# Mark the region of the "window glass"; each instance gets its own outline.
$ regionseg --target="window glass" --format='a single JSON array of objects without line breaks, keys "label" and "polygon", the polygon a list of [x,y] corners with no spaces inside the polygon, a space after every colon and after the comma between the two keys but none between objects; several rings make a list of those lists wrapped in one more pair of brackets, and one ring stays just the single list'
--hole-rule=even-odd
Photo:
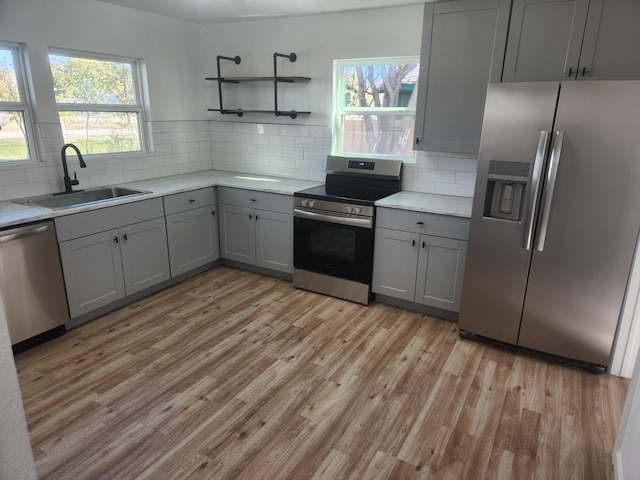
[{"label": "window glass", "polygon": [[31,159],[34,150],[31,144],[31,130],[29,108],[24,92],[25,88],[22,82],[23,76],[20,61],[20,52],[18,46],[0,44],[0,163]]},{"label": "window glass", "polygon": [[340,155],[369,156],[380,158],[386,157],[411,161],[416,157],[412,147],[419,66],[416,58],[395,58],[340,60],[334,62],[334,121],[332,153]]},{"label": "window glass", "polygon": [[54,90],[65,142],[76,144],[83,154],[117,153],[141,151],[143,147],[142,124],[142,111],[136,61],[132,60],[93,58],[56,52],[50,54],[49,58],[54,85]]}]

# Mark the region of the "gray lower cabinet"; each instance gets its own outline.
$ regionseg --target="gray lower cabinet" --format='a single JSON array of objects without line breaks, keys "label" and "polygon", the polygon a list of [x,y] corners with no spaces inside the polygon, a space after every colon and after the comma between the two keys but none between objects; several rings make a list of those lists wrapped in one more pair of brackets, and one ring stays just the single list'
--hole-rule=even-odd
[{"label": "gray lower cabinet", "polygon": [[164,197],[164,202],[171,274],[172,277],[179,275],[217,260],[219,256],[218,223],[217,217],[215,189],[211,186],[210,188],[180,193]]},{"label": "gray lower cabinet", "polygon": [[478,153],[479,147],[487,84],[501,79],[510,13],[511,0],[457,0],[441,2],[426,3],[424,7],[423,34],[420,61],[420,80],[418,86],[414,148],[420,150],[462,153]]},{"label": "gray lower cabinet", "polygon": [[273,194],[233,188],[221,187],[219,192],[220,257],[285,273],[293,273],[293,198],[287,195]]},{"label": "gray lower cabinet", "polygon": [[469,219],[422,213],[379,208],[375,239],[373,281],[372,290],[376,293],[424,305],[459,313],[463,275],[466,256]]},{"label": "gray lower cabinet", "polygon": [[170,277],[166,231],[161,199],[153,199],[57,218],[55,220],[71,318],[74,318],[166,280]]},{"label": "gray lower cabinet", "polygon": [[640,3],[636,0],[514,0],[504,65],[503,81],[599,80],[640,79]]}]

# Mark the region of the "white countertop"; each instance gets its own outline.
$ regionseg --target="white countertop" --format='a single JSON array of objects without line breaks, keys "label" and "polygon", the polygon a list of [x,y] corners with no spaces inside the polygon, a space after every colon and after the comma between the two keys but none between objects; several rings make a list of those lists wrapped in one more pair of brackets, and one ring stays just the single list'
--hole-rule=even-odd
[{"label": "white countertop", "polygon": [[[40,207],[20,205],[9,201],[0,202],[0,228],[48,219],[111,206],[213,186],[233,187],[286,195],[293,195],[294,192],[321,185],[321,182],[316,182],[279,177],[212,170],[187,174],[137,181],[119,185],[150,191],[148,194],[120,198],[104,203],[93,204],[59,210],[52,210]],[[470,218],[472,199],[468,198],[434,194],[403,191],[376,202],[376,206]]]},{"label": "white countertop", "polygon": [[9,201],[0,201],[0,228],[62,216],[152,198],[158,197],[191,190],[213,186],[223,186],[248,189],[278,194],[291,195],[295,192],[320,185],[323,183],[278,177],[211,170],[187,174],[137,181],[119,185],[145,190],[152,193],[115,199],[105,203],[93,204],[59,210],[53,210],[40,207],[20,205]]},{"label": "white countertop", "polygon": [[471,217],[472,204],[473,198],[424,193],[406,191],[402,191],[382,199],[376,202],[376,206],[390,208],[415,211],[437,214],[469,218]]}]

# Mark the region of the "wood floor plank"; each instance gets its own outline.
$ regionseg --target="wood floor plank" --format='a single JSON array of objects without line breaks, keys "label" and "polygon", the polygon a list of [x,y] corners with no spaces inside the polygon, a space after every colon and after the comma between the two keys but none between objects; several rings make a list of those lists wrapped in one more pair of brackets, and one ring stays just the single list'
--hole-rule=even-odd
[{"label": "wood floor plank", "polygon": [[350,479],[354,480],[443,479],[613,479],[611,453],[629,381],[459,337],[455,323],[377,303],[365,306],[293,288],[289,282],[227,267],[217,267],[72,330],[64,336],[15,357],[39,478],[80,480],[133,478],[141,480],[227,479]]}]

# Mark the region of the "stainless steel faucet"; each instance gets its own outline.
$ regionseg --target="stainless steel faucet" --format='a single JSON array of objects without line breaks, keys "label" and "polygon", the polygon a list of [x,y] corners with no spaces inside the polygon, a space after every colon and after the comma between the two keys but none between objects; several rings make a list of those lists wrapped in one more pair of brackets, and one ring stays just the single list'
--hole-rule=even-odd
[{"label": "stainless steel faucet", "polygon": [[62,146],[61,154],[64,174],[63,180],[64,180],[65,191],[62,193],[71,193],[75,191],[71,188],[75,185],[79,185],[79,181],[77,178],[76,172],[74,172],[74,179],[72,180],[69,175],[66,157],[66,152],[67,148],[72,148],[76,152],[81,168],[86,168],[86,164],[83,159],[82,155],[77,146],[73,144],[69,143]]}]

